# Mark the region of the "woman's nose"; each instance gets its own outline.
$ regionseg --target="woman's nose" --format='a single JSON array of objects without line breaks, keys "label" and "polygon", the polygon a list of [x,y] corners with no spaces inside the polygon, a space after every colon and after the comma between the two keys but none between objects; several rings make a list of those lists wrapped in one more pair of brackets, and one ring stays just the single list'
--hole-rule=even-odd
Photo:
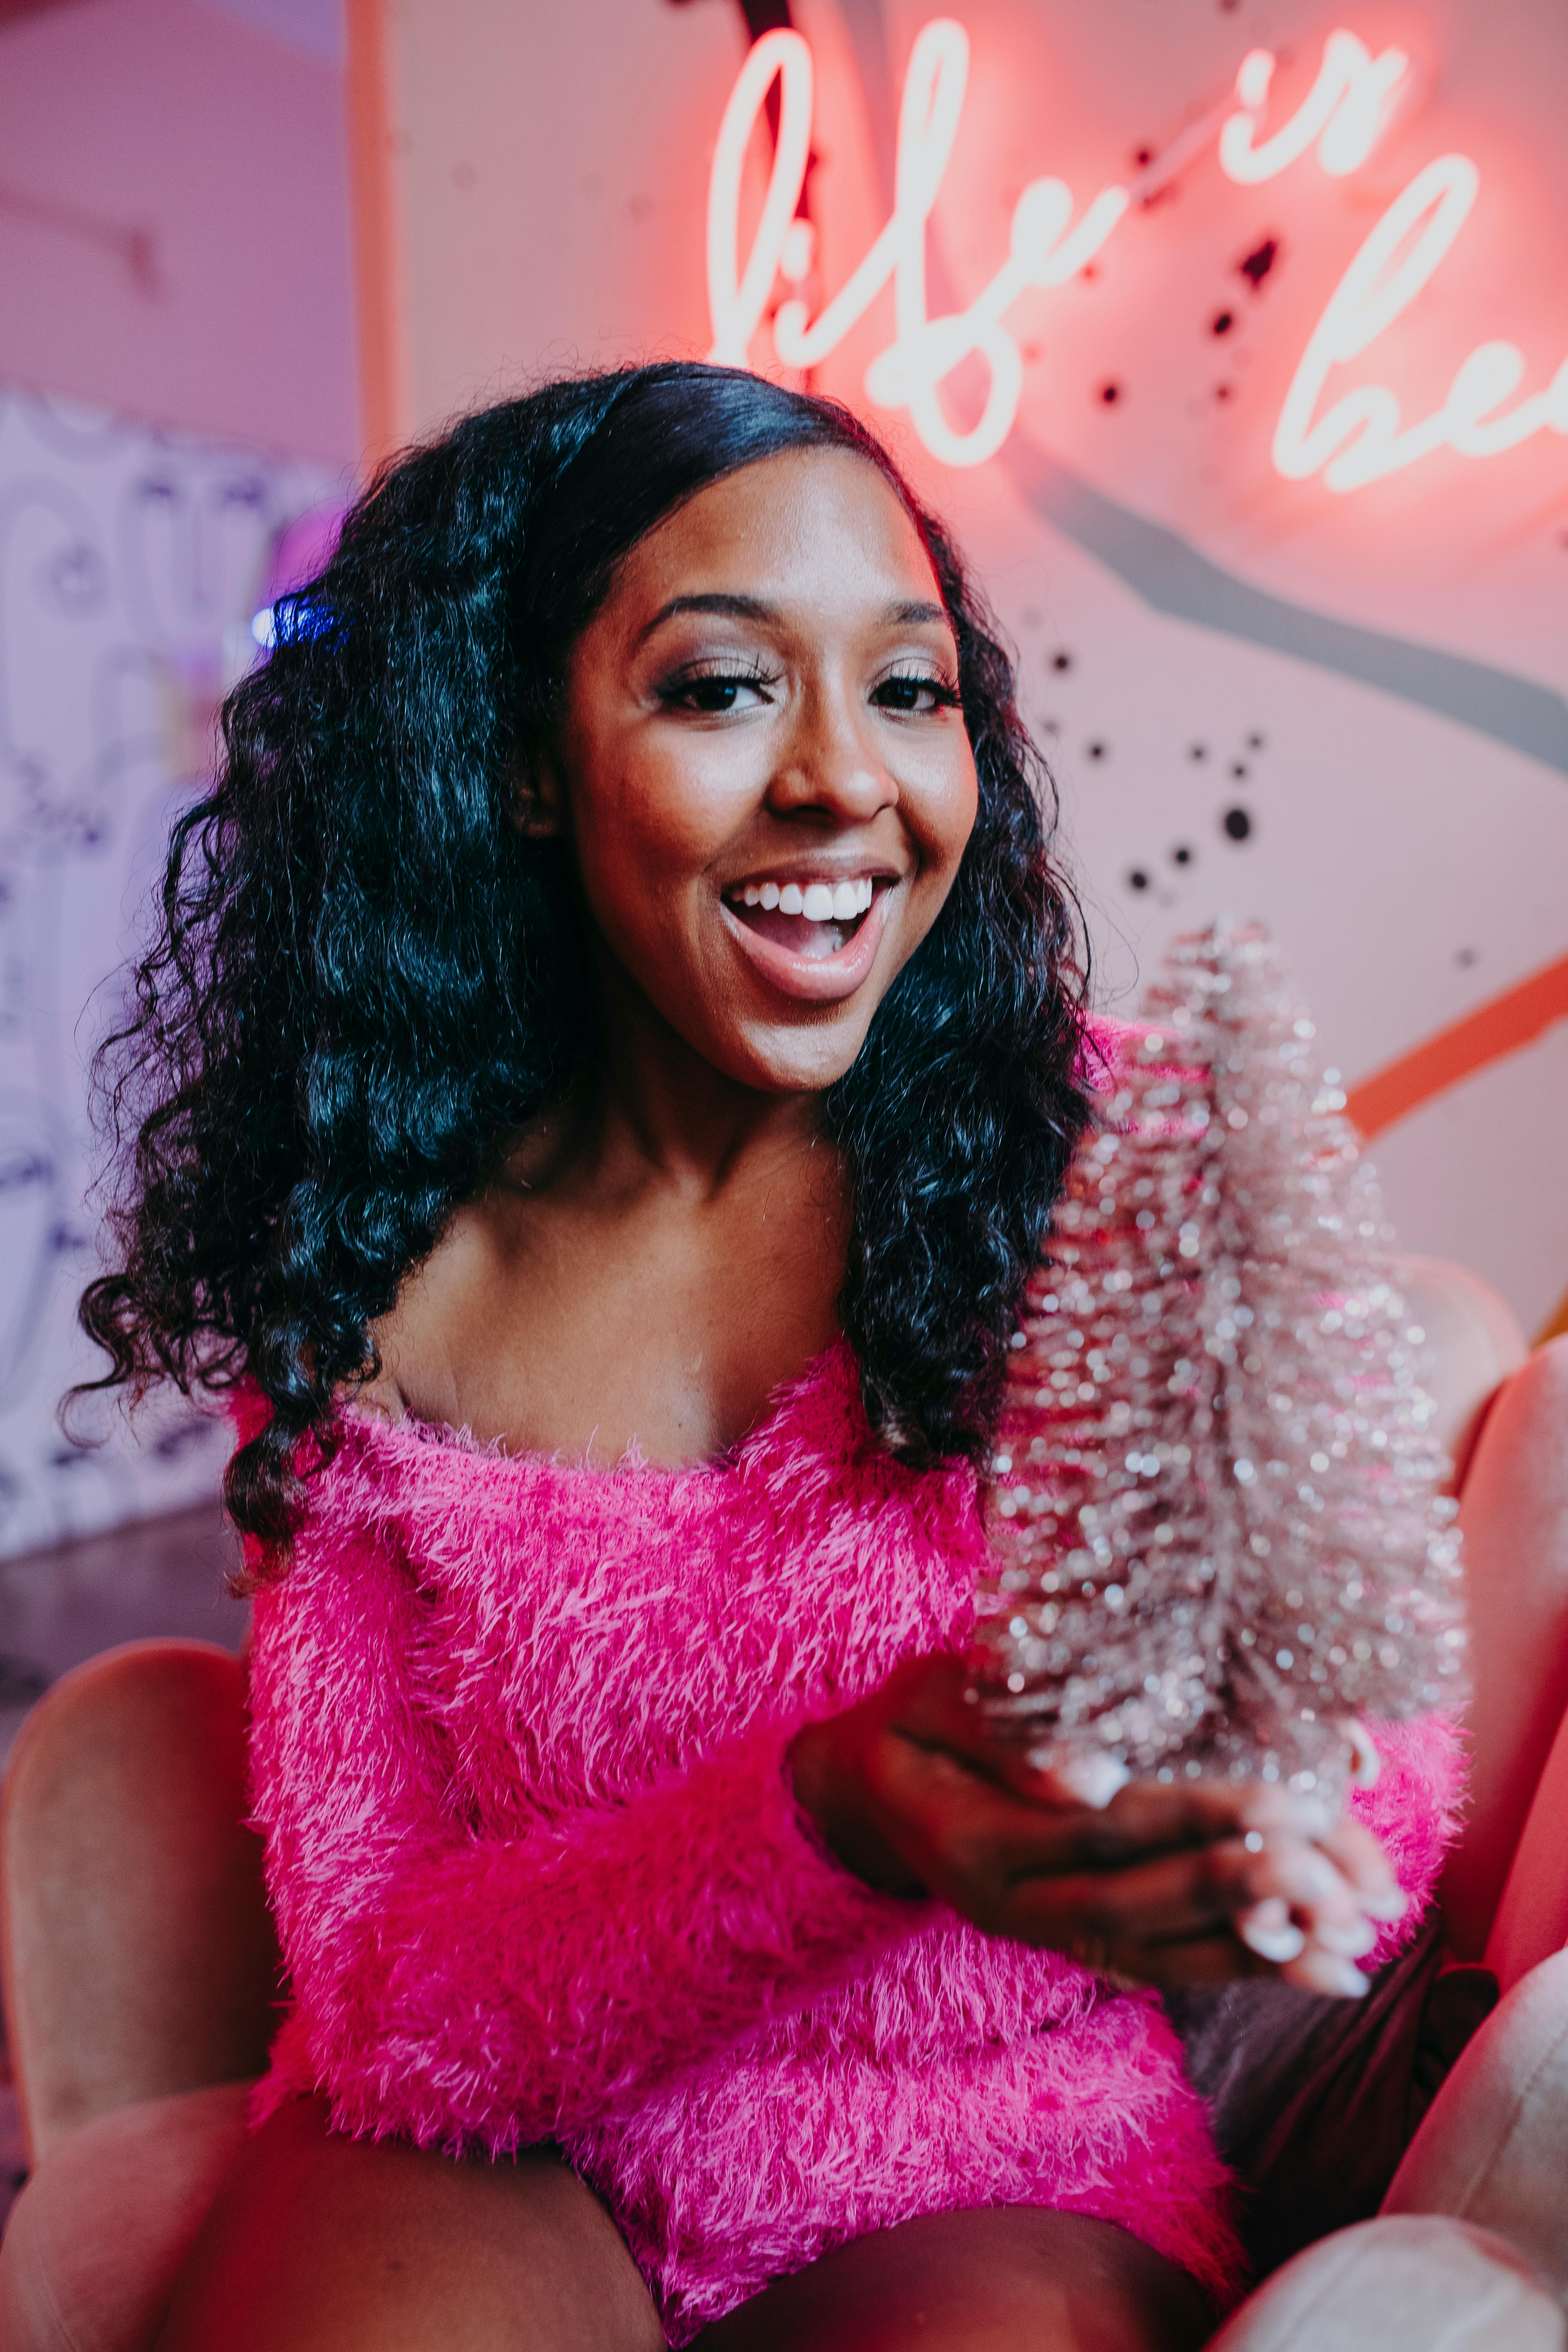
[{"label": "woman's nose", "polygon": [[851,723],[817,720],[802,726],[770,782],[768,804],[776,814],[794,815],[817,811],[839,824],[867,824],[885,808],[898,804],[899,788],[872,747],[864,742]]}]

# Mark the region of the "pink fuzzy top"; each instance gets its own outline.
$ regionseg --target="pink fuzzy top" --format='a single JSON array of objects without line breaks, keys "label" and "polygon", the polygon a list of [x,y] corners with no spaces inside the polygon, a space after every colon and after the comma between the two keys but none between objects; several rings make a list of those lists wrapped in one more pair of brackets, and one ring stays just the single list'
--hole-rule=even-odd
[{"label": "pink fuzzy top", "polygon": [[[1118,2222],[1227,2298],[1240,2273],[1223,2169],[1157,1999],[1115,1990],[1065,1958],[984,1937],[942,1908],[873,1894],[827,1854],[791,1797],[784,1750],[798,1727],[872,1690],[905,1657],[966,1641],[983,1538],[969,1468],[915,1473],[889,1458],[866,1424],[852,1354],[840,1343],[779,1394],[764,1423],[726,1458],[671,1472],[628,1459],[611,1472],[479,1448],[468,1438],[346,1412],[336,1458],[317,1476],[288,1576],[258,1596],[251,1670],[255,1802],[293,1995],[258,2109],[321,2088],[342,2130],[498,2152],[552,2140],[605,2200],[655,2292],[672,2344],[835,2244],[933,2210],[1014,2202],[1061,2208]],[[1453,1735],[1431,1721],[1387,1733],[1383,1780],[1357,1804],[1420,1904],[1434,1883],[1458,1777]]]}]

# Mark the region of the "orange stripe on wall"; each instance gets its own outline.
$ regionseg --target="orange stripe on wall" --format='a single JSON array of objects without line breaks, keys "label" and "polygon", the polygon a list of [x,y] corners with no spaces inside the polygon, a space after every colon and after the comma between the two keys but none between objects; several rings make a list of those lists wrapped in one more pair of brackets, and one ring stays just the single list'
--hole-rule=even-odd
[{"label": "orange stripe on wall", "polygon": [[1360,1082],[1348,1093],[1348,1112],[1364,1137],[1371,1138],[1495,1060],[1531,1044],[1557,1021],[1568,1017],[1568,956],[1550,965],[1432,1037],[1407,1055]]},{"label": "orange stripe on wall", "polygon": [[347,56],[346,92],[355,278],[362,436],[366,473],[404,444],[413,429],[405,245],[399,181],[392,143],[395,126],[393,66],[386,0],[346,0]]}]

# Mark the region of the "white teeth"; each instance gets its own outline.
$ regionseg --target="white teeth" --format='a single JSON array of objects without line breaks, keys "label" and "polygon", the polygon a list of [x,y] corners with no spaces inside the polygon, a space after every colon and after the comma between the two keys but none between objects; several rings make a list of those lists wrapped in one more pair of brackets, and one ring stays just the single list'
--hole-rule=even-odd
[{"label": "white teeth", "polygon": [[870,908],[875,898],[875,881],[868,876],[833,883],[820,882],[750,882],[735,887],[731,894],[737,903],[804,918],[814,922],[848,922]]}]

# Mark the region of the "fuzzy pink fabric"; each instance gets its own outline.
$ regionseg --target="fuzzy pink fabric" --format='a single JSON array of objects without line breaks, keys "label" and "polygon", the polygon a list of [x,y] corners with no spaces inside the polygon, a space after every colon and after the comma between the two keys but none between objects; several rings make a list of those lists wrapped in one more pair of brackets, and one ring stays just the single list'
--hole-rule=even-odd
[{"label": "fuzzy pink fabric", "polygon": [[931,2210],[1005,2202],[1058,2206],[1118,2221],[1227,2296],[1238,2272],[1221,2165],[1157,2001],[1112,1990],[1064,1958],[985,1938],[939,1908],[873,1895],[823,1851],[789,1795],[783,1752],[799,1724],[873,1689],[902,1658],[967,1637],[981,1537],[969,1470],[914,1474],[889,1459],[864,1423],[853,1359],[840,1345],[782,1394],[769,1420],[725,1462],[670,1473],[635,1464],[602,1473],[349,1414],[284,1580],[258,1596],[252,1662],[255,1803],[294,1996],[259,2108],[322,2087],[342,2129],[497,2151],[552,2138],[605,2198],[655,2290],[674,2344],[781,2274],[848,2238]]},{"label": "fuzzy pink fabric", "polygon": [[[656,2292],[672,2343],[835,2243],[928,2211],[1004,2202],[1047,2204],[1118,2221],[1228,2299],[1239,2275],[1222,2168],[1158,2002],[1111,1990],[1064,1958],[985,1938],[938,1907],[875,1895],[825,1853],[789,1795],[783,1752],[799,1724],[874,1688],[902,1657],[966,1639],[982,1541],[969,1470],[912,1474],[886,1456],[865,1424],[852,1356],[840,1345],[781,1395],[768,1421],[727,1461],[670,1473],[630,1462],[603,1473],[350,1413],[283,1581],[258,1596],[252,1665],[255,1801],[294,1997],[258,2111],[321,2087],[343,2130],[499,2151],[552,2138],[605,2200]],[[1429,1885],[1452,1782],[1426,1729],[1392,1735],[1393,1767],[1369,1802],[1415,1891]]]}]

